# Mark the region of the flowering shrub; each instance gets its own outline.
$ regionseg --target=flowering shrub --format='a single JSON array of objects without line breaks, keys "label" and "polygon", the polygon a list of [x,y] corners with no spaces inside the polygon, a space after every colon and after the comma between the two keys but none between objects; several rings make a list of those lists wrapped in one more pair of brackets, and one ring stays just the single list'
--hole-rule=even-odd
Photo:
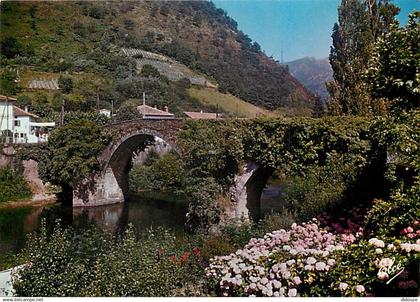
[{"label": "flowering shrub", "polygon": [[315,222],[301,225],[293,224],[289,232],[283,229],[269,233],[260,239],[252,238],[244,248],[231,255],[212,258],[210,265],[206,270],[207,276],[218,282],[219,288],[223,295],[294,296],[305,293],[301,290],[313,281],[316,274],[325,275],[336,262],[331,256],[335,251],[343,249],[347,242],[347,238],[320,229]]},{"label": "flowering shrub", "polygon": [[[408,265],[415,263],[416,255],[420,248],[420,241],[413,244],[395,242],[391,245],[375,238],[368,241],[344,234],[335,234],[319,227],[315,219],[313,222],[301,225],[293,224],[289,232],[283,229],[266,234],[262,239],[252,238],[244,248],[226,256],[214,257],[206,271],[207,275],[222,295],[247,296],[273,296],[277,297],[312,296],[364,296],[379,293],[378,288],[386,287],[385,282],[391,278],[391,272],[396,274],[400,271],[393,272],[393,264],[397,262],[400,268],[407,268],[406,272],[410,272]],[[418,287],[414,279],[409,279],[409,275],[400,273],[398,283],[394,282],[388,288],[393,290],[403,288],[415,291]],[[408,292],[396,291],[402,295]]]}]

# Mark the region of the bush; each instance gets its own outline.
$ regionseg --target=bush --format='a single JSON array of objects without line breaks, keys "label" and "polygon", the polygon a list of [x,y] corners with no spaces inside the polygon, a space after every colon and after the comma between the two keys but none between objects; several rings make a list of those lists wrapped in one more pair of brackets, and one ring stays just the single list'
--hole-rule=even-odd
[{"label": "bush", "polygon": [[18,296],[169,296],[190,284],[195,284],[200,277],[202,271],[200,266],[201,258],[199,249],[187,250],[178,247],[175,238],[165,230],[150,231],[140,238],[136,238],[131,225],[121,238],[115,238],[108,234],[99,232],[91,229],[79,234],[70,229],[64,231],[57,225],[51,234],[47,233],[45,221],[41,225],[39,234],[31,237],[24,254],[29,264],[19,271],[19,278],[14,281],[13,286]]},{"label": "bush", "polygon": [[188,197],[189,205],[186,222],[186,229],[191,232],[207,232],[212,226],[217,225],[220,221],[222,210],[221,206],[218,204],[217,199],[221,193],[221,189],[220,187],[213,178],[195,178],[187,180],[186,196]]},{"label": "bush", "polygon": [[8,168],[0,168],[0,202],[10,201],[22,199],[29,199],[32,194],[26,182],[23,177],[23,175],[18,172],[14,172]]},{"label": "bush", "polygon": [[72,78],[63,76],[60,76],[58,80],[58,84],[60,88],[63,92],[67,94],[72,92],[73,88],[73,82]]}]

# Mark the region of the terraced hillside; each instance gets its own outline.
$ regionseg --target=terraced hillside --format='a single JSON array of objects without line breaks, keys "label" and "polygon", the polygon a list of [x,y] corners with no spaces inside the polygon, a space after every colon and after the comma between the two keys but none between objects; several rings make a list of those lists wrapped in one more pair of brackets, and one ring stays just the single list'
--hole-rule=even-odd
[{"label": "terraced hillside", "polygon": [[[148,100],[151,104],[172,106],[174,112],[199,109],[210,110],[186,92],[187,86],[180,79],[188,78],[193,85],[216,86],[221,93],[229,93],[257,106],[273,109],[293,107],[296,114],[306,113],[312,106],[312,98],[303,86],[275,61],[264,54],[257,43],[253,42],[242,32],[237,29],[236,22],[210,2],[187,1],[143,2],[1,2],[1,41],[2,67],[28,68],[32,72],[44,72],[70,77],[75,81],[81,77],[85,81],[76,83],[73,90],[66,95],[70,109],[104,107],[111,107],[112,102],[117,109],[129,98],[139,99],[144,91],[148,91]],[[145,64],[154,66],[160,74],[171,80],[169,83],[158,77],[142,77],[137,73]],[[122,55],[121,49],[138,49],[140,54]],[[25,92],[22,86],[10,90],[16,95]],[[48,95],[48,102],[52,102],[52,96]],[[64,98],[57,93],[56,99]]]}]

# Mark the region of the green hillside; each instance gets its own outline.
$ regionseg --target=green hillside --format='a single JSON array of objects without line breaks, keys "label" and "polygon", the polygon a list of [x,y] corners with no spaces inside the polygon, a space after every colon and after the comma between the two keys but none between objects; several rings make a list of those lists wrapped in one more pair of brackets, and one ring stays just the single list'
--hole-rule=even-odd
[{"label": "green hillside", "polygon": [[[22,104],[29,105],[31,109],[42,115],[46,104],[66,104],[68,110],[91,110],[99,107],[118,108],[128,99],[139,99],[146,91],[149,105],[167,106],[179,116],[184,110],[214,110],[209,102],[200,102],[193,94],[186,92],[196,80],[218,88],[221,93],[229,93],[255,105],[272,109],[291,107],[298,115],[311,109],[311,96],[282,66],[262,53],[258,45],[237,29],[236,22],[210,2],[79,2],[1,2],[1,53],[2,93],[10,93],[19,97]],[[128,56],[121,53],[122,48],[134,48],[167,56],[186,71],[188,81],[177,74],[165,72],[169,67],[164,64],[157,65],[142,58]],[[66,92],[38,90],[28,90],[28,82],[39,77],[42,73],[56,79],[62,76],[73,80],[73,89]],[[158,72],[148,69],[150,65],[157,67]],[[230,108],[227,104],[219,108]]]},{"label": "green hillside", "polygon": [[227,112],[229,115],[241,117],[250,117],[250,118],[258,116],[274,116],[275,114],[269,110],[263,109],[254,105],[244,101],[230,94],[220,92],[214,89],[210,88],[202,88],[192,87],[188,89],[188,93],[193,97],[199,100],[202,104],[219,108],[219,110]]}]

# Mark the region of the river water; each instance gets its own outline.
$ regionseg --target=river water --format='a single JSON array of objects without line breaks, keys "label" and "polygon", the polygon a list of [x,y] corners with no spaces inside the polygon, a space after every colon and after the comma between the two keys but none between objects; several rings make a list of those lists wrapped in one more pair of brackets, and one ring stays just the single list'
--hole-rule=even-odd
[{"label": "river water", "polygon": [[183,197],[156,192],[157,193],[147,193],[134,195],[130,195],[124,203],[94,207],[78,208],[67,207],[59,203],[52,205],[41,207],[0,209],[0,255],[17,252],[23,248],[25,244],[27,234],[37,230],[40,224],[41,219],[45,219],[47,224],[52,226],[58,218],[61,220],[63,226],[71,226],[77,229],[82,229],[93,224],[102,229],[110,231],[116,234],[125,230],[130,222],[134,226],[137,233],[143,232],[150,228],[155,228],[161,226],[171,229],[177,234],[183,234],[184,223],[188,205]]},{"label": "river water", "polygon": [[[53,226],[58,218],[63,226],[71,226],[77,229],[84,229],[93,224],[101,229],[117,234],[123,232],[131,222],[137,235],[150,229],[162,226],[170,229],[178,236],[182,236],[184,232],[185,216],[187,212],[188,205],[184,196],[179,196],[162,192],[146,192],[141,194],[130,195],[124,203],[94,207],[74,208],[64,206],[60,203],[42,207],[0,209],[0,256],[10,253],[17,253],[24,247],[28,233],[36,231],[42,219],[46,219],[47,227]],[[273,210],[277,210],[284,206],[280,201],[281,187],[275,184],[270,184],[264,189],[261,199],[261,210],[263,214]]]}]

